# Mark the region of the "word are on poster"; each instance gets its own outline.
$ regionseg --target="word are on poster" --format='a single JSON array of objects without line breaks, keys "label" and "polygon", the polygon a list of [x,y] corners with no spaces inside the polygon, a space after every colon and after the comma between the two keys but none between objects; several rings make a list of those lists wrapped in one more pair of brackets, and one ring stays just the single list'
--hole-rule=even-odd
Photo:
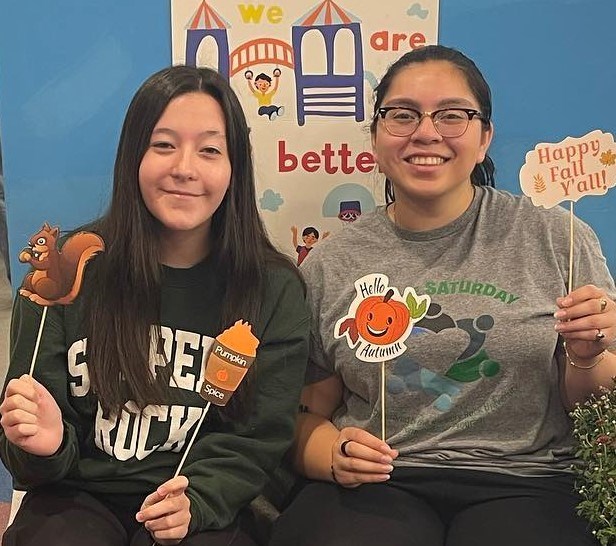
[{"label": "word are on poster", "polygon": [[316,243],[347,222],[353,222],[383,201],[384,189],[371,150],[369,126],[372,119],[375,87],[389,65],[407,51],[437,43],[439,0],[388,0],[385,11],[382,4],[360,0],[319,1],[287,0],[276,2],[229,2],[225,0],[171,0],[172,42],[173,63],[212,67],[226,77],[240,98],[250,126],[255,163],[259,206],[269,232],[281,248],[301,261]]}]

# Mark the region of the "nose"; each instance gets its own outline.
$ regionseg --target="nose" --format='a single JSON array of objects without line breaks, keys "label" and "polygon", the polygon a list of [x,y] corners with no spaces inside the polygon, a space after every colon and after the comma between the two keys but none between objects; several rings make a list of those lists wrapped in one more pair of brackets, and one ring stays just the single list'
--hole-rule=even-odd
[{"label": "nose", "polygon": [[172,176],[181,180],[189,180],[195,178],[195,170],[193,153],[188,149],[179,149],[177,156],[177,160],[172,170]]},{"label": "nose", "polygon": [[418,127],[412,135],[412,139],[423,141],[438,141],[442,140],[442,136],[437,131],[432,118],[428,115],[424,114],[420,120]]}]

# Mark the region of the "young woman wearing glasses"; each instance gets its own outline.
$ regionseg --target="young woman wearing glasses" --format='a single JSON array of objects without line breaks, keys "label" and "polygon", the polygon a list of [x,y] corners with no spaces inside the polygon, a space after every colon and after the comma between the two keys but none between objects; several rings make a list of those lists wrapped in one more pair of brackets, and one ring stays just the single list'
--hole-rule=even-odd
[{"label": "young woman wearing glasses", "polygon": [[[430,46],[407,53],[392,65],[377,88],[371,132],[374,154],[386,180],[386,206],[321,244],[301,266],[308,283],[313,315],[313,344],[296,437],[295,466],[311,480],[277,522],[271,545],[494,546],[579,546],[597,543],[575,511],[577,501],[571,467],[575,460],[568,409],[616,376],[616,318],[615,287],[594,232],[576,219],[574,290],[567,294],[568,264],[568,214],[562,209],[539,210],[526,198],[494,189],[494,166],[487,153],[493,135],[490,88],[474,63],[460,52],[441,46]],[[354,280],[371,273],[382,273],[401,291],[410,286],[432,298],[427,313],[405,341],[405,353],[386,362],[386,441],[381,441],[380,365],[360,362],[343,337],[334,337],[337,321],[346,314],[355,294]]]}]

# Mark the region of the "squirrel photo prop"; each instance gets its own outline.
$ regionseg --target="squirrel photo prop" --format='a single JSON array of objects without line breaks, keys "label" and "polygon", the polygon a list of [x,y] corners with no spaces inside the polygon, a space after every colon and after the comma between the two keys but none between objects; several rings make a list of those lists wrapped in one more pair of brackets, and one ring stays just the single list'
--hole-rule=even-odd
[{"label": "squirrel photo prop", "polygon": [[72,303],[80,289],[86,264],[93,256],[104,250],[104,241],[100,236],[91,232],[78,232],[68,237],[62,246],[58,249],[59,227],[52,228],[46,221],[40,231],[30,238],[28,247],[24,248],[19,255],[19,261],[23,263],[29,263],[34,270],[27,274],[19,291],[21,295],[43,306]]}]

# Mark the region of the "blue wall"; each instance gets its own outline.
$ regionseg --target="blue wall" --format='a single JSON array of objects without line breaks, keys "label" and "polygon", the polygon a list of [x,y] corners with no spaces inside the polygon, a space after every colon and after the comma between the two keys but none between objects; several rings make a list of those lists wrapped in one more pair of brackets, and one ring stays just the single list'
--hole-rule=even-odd
[{"label": "blue wall", "polygon": [[[539,142],[558,142],[568,136],[581,137],[594,128],[616,135],[616,69],[614,59],[616,48],[616,34],[613,23],[616,19],[616,0],[441,0],[440,43],[456,46],[471,56],[483,71],[493,91],[495,136],[490,153],[496,163],[498,186],[520,194],[518,174],[527,153]],[[606,195],[587,197],[575,204],[575,213],[591,225],[599,237],[612,275],[616,277],[616,187]]]},{"label": "blue wall", "polygon": [[28,268],[17,262],[17,254],[44,219],[67,230],[99,215],[104,209],[110,194],[114,156],[124,113],[133,94],[147,76],[170,63],[171,55],[169,2],[160,0],[104,0],[54,0],[50,2],[19,2],[0,0],[0,118],[8,215],[12,278],[17,284]]},{"label": "blue wall", "polygon": [[[0,118],[5,172],[13,278],[19,280],[26,269],[15,261],[18,251],[44,219],[68,229],[101,214],[109,195],[113,160],[122,118],[133,92],[148,75],[171,62],[169,2],[162,0],[57,0],[46,2],[0,0]],[[440,43],[455,46],[474,58],[493,88],[496,134],[491,153],[497,165],[498,186],[519,193],[518,173],[526,153],[539,142],[557,142],[568,136],[581,136],[594,129],[616,133],[614,53],[616,49],[616,0],[440,0]],[[612,232],[616,223],[610,211],[616,211],[616,188],[603,197],[588,197],[576,204],[576,213],[590,223],[600,237],[612,274],[616,273],[616,246]]]}]

